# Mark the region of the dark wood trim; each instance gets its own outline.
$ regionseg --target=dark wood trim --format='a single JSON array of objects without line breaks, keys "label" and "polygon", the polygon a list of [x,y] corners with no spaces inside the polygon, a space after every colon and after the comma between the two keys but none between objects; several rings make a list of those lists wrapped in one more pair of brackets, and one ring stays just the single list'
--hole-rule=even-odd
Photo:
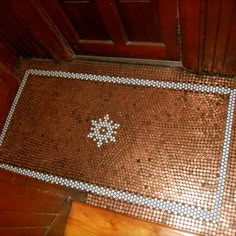
[{"label": "dark wood trim", "polygon": [[100,14],[103,20],[103,22],[109,35],[114,43],[117,44],[124,44],[127,42],[127,38],[122,21],[121,20],[115,3],[114,0],[105,0],[107,1],[101,0],[97,0],[95,1]]},{"label": "dark wood trim", "polygon": [[179,60],[180,58],[180,53],[178,43],[177,34],[178,26],[177,5],[177,1],[175,0],[171,0],[157,1],[153,0],[153,6],[158,12],[159,10],[160,20],[160,28],[163,29],[162,34],[163,41],[165,44],[168,57],[167,59]]},{"label": "dark wood trim", "polygon": [[11,0],[4,0],[4,4],[11,9],[21,22],[23,22],[29,28],[33,35],[37,38],[39,43],[46,49],[51,57],[57,60],[71,60],[73,57],[73,53],[71,49],[64,39],[63,37],[56,27],[52,22],[46,12],[43,8],[38,0],[23,0],[19,1]]},{"label": "dark wood trim", "polygon": [[6,66],[9,70],[14,71],[16,65],[18,61],[18,56],[16,52],[8,43],[0,34],[0,63],[1,63]]},{"label": "dark wood trim", "polygon": [[236,37],[236,22],[234,13],[236,9],[236,2],[233,0],[225,0],[227,1],[219,0],[208,0],[206,7],[206,29],[205,34],[204,57],[203,66],[205,72],[227,74],[236,74],[236,43],[235,45]]},{"label": "dark wood trim", "polygon": [[[235,70],[236,63],[235,59],[236,49],[235,47],[236,35],[233,31],[235,27],[235,1],[233,0],[227,0],[227,5],[223,0],[219,18],[220,18],[218,34],[217,33],[216,49],[215,58],[214,56],[213,72],[228,73],[236,73],[236,68]],[[233,42],[234,46],[232,44]]]},{"label": "dark wood trim", "polygon": [[220,20],[219,16],[221,9],[222,4],[222,0],[209,0],[207,3],[206,8],[207,6],[206,26],[205,48],[204,55],[204,62],[203,60],[204,66],[204,71],[213,71],[214,57],[215,57],[217,36],[219,28],[219,24]]},{"label": "dark wood trim", "polygon": [[179,0],[179,17],[182,36],[182,56],[183,66],[188,69],[198,73],[201,73],[203,69],[202,65],[203,65],[204,41],[205,29],[206,7],[206,1],[202,0],[196,1],[183,0]]},{"label": "dark wood trim", "polygon": [[64,11],[61,6],[57,0],[39,0],[41,4],[45,10],[52,21],[58,29],[70,46],[74,51],[75,52],[79,52],[79,42],[80,38],[78,34],[75,30],[73,26],[68,18],[64,12]]},{"label": "dark wood trim", "polygon": [[7,0],[2,0],[1,4],[0,5],[0,18],[1,16],[0,24],[0,33],[13,48],[14,48],[18,55],[23,56],[30,57],[34,56],[35,57],[48,57],[49,55],[47,51],[40,45],[37,39],[32,33],[25,22],[20,20],[20,16],[17,15],[11,8],[8,4]]},{"label": "dark wood trim", "polygon": [[133,58],[115,57],[96,56],[82,55],[76,55],[74,59],[83,60],[96,61],[111,62],[115,62],[128,64],[151,65],[159,66],[172,67],[183,67],[181,61],[176,61],[160,60],[142,59],[137,58]]},{"label": "dark wood trim", "polygon": [[69,215],[71,210],[72,202],[69,198],[67,198],[64,203],[64,205],[61,209],[58,214],[55,218],[51,224],[51,225],[48,229],[45,234],[46,235],[50,236],[51,235],[59,236],[63,236],[65,231]]},{"label": "dark wood trim", "polygon": [[81,41],[80,46],[81,51],[85,54],[93,55],[108,56],[125,57],[151,59],[162,59],[166,60],[170,59],[174,59],[176,58],[171,56],[173,55],[168,55],[166,51],[166,47],[147,46],[139,45],[134,45],[110,44],[90,43],[82,42]]}]

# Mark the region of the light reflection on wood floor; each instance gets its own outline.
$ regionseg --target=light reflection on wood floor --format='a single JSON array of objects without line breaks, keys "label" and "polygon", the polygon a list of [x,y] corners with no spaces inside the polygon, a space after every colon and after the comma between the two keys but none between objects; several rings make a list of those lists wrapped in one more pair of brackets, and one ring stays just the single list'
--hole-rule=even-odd
[{"label": "light reflection on wood floor", "polygon": [[144,221],[140,220],[124,215],[116,213],[106,210],[94,207],[78,202],[74,202],[72,206],[65,233],[65,236],[123,236],[197,236],[192,234],[172,229],[162,225]]}]

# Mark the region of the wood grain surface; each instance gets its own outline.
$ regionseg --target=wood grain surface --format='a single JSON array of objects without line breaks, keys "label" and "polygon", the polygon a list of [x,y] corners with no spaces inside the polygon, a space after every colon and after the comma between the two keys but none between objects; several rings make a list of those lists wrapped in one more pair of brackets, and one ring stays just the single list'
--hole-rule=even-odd
[{"label": "wood grain surface", "polygon": [[196,236],[196,235],[173,229],[162,225],[144,221],[137,219],[132,218],[128,216],[116,213],[106,210],[94,207],[89,206],[85,204],[74,201],[76,202],[73,202],[71,211],[65,233],[65,236],[111,236],[150,236]]}]

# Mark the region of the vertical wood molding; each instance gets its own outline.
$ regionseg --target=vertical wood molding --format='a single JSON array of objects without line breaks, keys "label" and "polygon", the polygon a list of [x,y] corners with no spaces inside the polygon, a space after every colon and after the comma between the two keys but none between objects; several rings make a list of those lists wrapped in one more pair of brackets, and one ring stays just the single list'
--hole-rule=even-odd
[{"label": "vertical wood molding", "polygon": [[230,74],[236,74],[236,22],[235,18],[236,2],[233,0],[208,0],[206,7],[206,28],[205,35],[204,54],[203,67],[205,72],[213,73]]},{"label": "vertical wood molding", "polygon": [[74,52],[78,52],[79,50],[79,42],[80,38],[70,21],[66,15],[63,9],[57,0],[39,0],[41,4],[45,10],[52,21],[66,40],[70,46],[74,51]]},{"label": "vertical wood molding", "polygon": [[[213,65],[210,71],[209,72],[219,73],[223,73],[223,69],[225,60],[225,56],[227,53],[231,27],[232,27],[232,18],[234,18],[235,17],[234,12],[234,0],[224,0],[226,1],[220,0],[219,5],[220,11],[216,12],[217,16],[215,20],[210,22],[208,25],[209,27],[207,31],[206,32],[206,37],[210,35],[211,35],[211,31],[214,26],[214,25],[218,24],[218,29],[214,38],[210,43],[215,44],[215,50],[214,55],[210,58],[210,62],[211,60]],[[215,4],[215,2],[211,1],[208,2],[208,6],[209,11],[213,11],[215,9],[211,10],[211,5]],[[208,45],[206,45],[205,50],[206,52],[208,49]],[[234,51],[235,55],[236,51]],[[206,59],[205,62],[207,62]]]},{"label": "vertical wood molding", "polygon": [[4,2],[7,0],[2,0],[2,4],[0,4],[0,31],[1,33],[7,41],[16,51],[20,56],[31,57],[46,57],[50,56],[46,50],[40,44],[35,36],[34,36],[25,22],[20,20],[20,16],[15,13],[11,8],[9,4],[9,2]]},{"label": "vertical wood molding", "polygon": [[118,10],[114,1],[115,0],[96,0],[96,4],[98,8],[100,14],[102,18],[107,31],[111,38],[114,43],[119,44],[124,44],[127,42],[127,38],[123,24],[119,15]]},{"label": "vertical wood molding", "polygon": [[4,5],[12,10],[18,18],[20,22],[22,22],[29,28],[33,35],[37,38],[39,43],[46,49],[52,58],[59,60],[71,60],[73,56],[73,53],[61,34],[56,27],[52,22],[46,12],[41,5],[39,1],[35,0],[23,0],[19,1],[9,0],[4,0]]},{"label": "vertical wood molding", "polygon": [[177,1],[175,0],[170,0],[158,1],[154,0],[152,1],[153,7],[157,10],[155,11],[159,11],[160,19],[160,28],[163,29],[162,32],[163,41],[164,41],[166,46],[167,54],[172,55],[171,59],[178,60],[180,59],[180,55],[177,37],[176,38],[178,26],[177,11]]},{"label": "vertical wood molding", "polygon": [[[40,18],[40,24],[38,20],[32,28],[34,31],[35,35],[40,37],[41,42],[42,42],[44,47],[48,50],[52,57],[57,60],[72,60],[73,56],[73,52],[62,35],[53,23],[50,18],[45,11],[38,0],[32,0],[33,6],[33,7],[38,14]],[[38,32],[38,28],[42,28],[42,32]],[[35,16],[32,15],[33,20]]]},{"label": "vertical wood molding", "polygon": [[230,27],[228,33],[228,34],[225,52],[223,60],[223,69],[222,73],[227,74],[236,74],[236,19],[235,15],[236,9],[236,2],[234,1],[233,0],[232,7],[233,8],[229,8],[231,12],[231,18],[229,23]]},{"label": "vertical wood molding", "polygon": [[205,23],[206,11],[206,1],[204,0],[195,1],[183,0],[179,0],[179,17],[181,29],[182,37],[182,58],[184,67],[195,72],[200,73],[202,72],[203,67],[202,67],[204,48]]},{"label": "vertical wood molding", "polygon": [[207,8],[206,25],[206,33],[205,42],[204,59],[203,64],[204,62],[204,71],[211,71],[213,70],[213,66],[216,49],[217,33],[218,35],[219,27],[219,23],[220,19],[219,16],[221,9],[222,0],[208,0],[206,8]]}]

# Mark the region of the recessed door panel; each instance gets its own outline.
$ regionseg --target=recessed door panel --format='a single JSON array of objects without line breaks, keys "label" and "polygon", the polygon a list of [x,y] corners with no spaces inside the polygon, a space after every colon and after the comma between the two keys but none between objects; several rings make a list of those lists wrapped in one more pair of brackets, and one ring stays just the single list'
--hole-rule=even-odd
[{"label": "recessed door panel", "polygon": [[173,60],[180,60],[177,35],[178,20],[177,22],[177,0],[92,0],[88,1],[78,0],[65,0],[60,2],[65,13],[71,22],[79,36],[78,49],[75,53],[80,54],[85,54],[106,56],[121,57]]}]

